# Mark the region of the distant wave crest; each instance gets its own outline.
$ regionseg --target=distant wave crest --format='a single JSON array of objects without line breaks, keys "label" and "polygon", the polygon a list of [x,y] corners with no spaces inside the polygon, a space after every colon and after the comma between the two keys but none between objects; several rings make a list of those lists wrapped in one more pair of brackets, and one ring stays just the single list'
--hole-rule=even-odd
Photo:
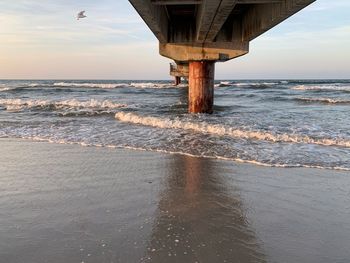
[{"label": "distant wave crest", "polygon": [[309,98],[303,97],[301,98],[297,98],[297,100],[305,102],[314,103],[334,104],[350,104],[350,100],[333,99],[331,98]]},{"label": "distant wave crest", "polygon": [[196,123],[187,121],[183,121],[178,118],[171,120],[172,119],[153,117],[144,117],[133,113],[117,112],[115,116],[116,119],[122,122],[137,124],[165,129],[176,129],[189,130],[201,133],[212,134],[222,136],[228,136],[236,138],[259,140],[274,142],[300,143],[321,145],[328,146],[333,146],[350,147],[350,141],[341,139],[337,140],[324,138],[317,139],[306,136],[286,134],[274,134],[266,132],[256,131],[249,131],[241,130],[221,125],[213,125],[205,123]]},{"label": "distant wave crest", "polygon": [[1,87],[0,85],[0,92],[4,91],[8,91],[12,89],[8,87]]},{"label": "distant wave crest", "polygon": [[221,81],[221,82],[214,85],[215,88],[228,87],[233,87],[247,89],[268,89],[273,88],[277,85],[282,83],[278,82],[239,82],[225,81]]},{"label": "distant wave crest", "polygon": [[161,83],[145,82],[143,83],[131,83],[130,86],[136,88],[166,88],[170,86],[169,84]]},{"label": "distant wave crest", "polygon": [[13,99],[0,99],[0,105],[4,106],[8,110],[19,110],[25,108],[40,108],[53,107],[57,109],[62,108],[92,108],[113,109],[125,107],[128,105],[116,103],[109,100],[100,101],[93,99],[86,101],[80,101],[75,99],[58,101],[40,100],[35,100]]},{"label": "distant wave crest", "polygon": [[[53,84],[53,86],[58,87],[70,87],[91,88],[112,89],[126,87],[136,88],[140,88],[144,89],[149,88],[158,89],[175,87],[170,83],[166,83],[146,82],[142,82],[122,83],[88,83],[68,82],[57,82]],[[33,84],[31,85],[35,85],[37,84]]]},{"label": "distant wave crest", "polygon": [[125,83],[80,83],[62,82],[56,82],[58,83],[54,83],[53,86],[60,87],[78,87],[95,88],[110,89],[127,86],[129,85]]},{"label": "distant wave crest", "polygon": [[346,86],[328,85],[299,85],[291,88],[292,90],[296,90],[313,91],[337,91],[350,92],[350,86]]}]

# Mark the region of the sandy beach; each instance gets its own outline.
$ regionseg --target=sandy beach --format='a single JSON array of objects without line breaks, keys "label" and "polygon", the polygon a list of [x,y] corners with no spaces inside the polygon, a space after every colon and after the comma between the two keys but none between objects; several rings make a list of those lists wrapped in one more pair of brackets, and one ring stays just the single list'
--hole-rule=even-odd
[{"label": "sandy beach", "polygon": [[349,245],[350,237],[350,178],[348,172],[299,168],[288,169],[261,167],[245,164],[179,155],[93,147],[84,147],[77,145],[64,145],[9,139],[0,139],[0,261],[8,263],[19,262],[222,262],[348,262],[350,255]]},{"label": "sandy beach", "polygon": [[89,1],[1,0],[0,6],[0,263],[350,263],[350,26],[349,17],[350,1],[284,0],[219,1],[215,0],[161,0]]}]

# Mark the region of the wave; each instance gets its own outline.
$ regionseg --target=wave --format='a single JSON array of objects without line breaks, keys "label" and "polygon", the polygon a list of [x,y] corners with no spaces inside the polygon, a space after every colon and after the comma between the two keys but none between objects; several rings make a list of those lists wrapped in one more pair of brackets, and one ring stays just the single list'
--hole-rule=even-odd
[{"label": "wave", "polygon": [[57,82],[53,84],[53,86],[58,87],[73,87],[92,88],[111,89],[124,87],[141,88],[143,89],[148,88],[158,89],[165,88],[173,88],[174,86],[170,83],[164,83],[146,82],[142,82],[122,83],[84,83],[64,82]]},{"label": "wave", "polygon": [[328,91],[326,92],[333,91],[337,91],[350,92],[350,86],[324,85],[299,85],[291,88],[292,90],[296,90],[313,91]]},{"label": "wave", "polygon": [[304,97],[300,98],[296,98],[296,100],[302,101],[305,102],[316,103],[333,104],[350,104],[350,100],[343,100],[328,98],[309,98]]},{"label": "wave", "polygon": [[215,88],[222,87],[230,87],[234,85],[230,82],[228,81],[222,81],[219,83],[214,85]]},{"label": "wave", "polygon": [[116,112],[110,109],[97,109],[99,110],[94,109],[92,110],[79,110],[73,111],[75,110],[70,111],[66,111],[58,112],[57,115],[61,117],[91,117],[107,115],[112,115]]},{"label": "wave", "polygon": [[279,82],[241,82],[237,83],[233,83],[233,85],[238,86],[263,86],[276,85],[281,83]]},{"label": "wave", "polygon": [[178,129],[194,131],[196,132],[221,136],[227,136],[235,138],[245,139],[260,140],[274,142],[300,143],[309,144],[314,144],[328,146],[333,146],[350,147],[350,140],[321,138],[317,139],[306,136],[290,134],[274,134],[266,132],[256,131],[246,131],[220,125],[214,125],[206,123],[196,123],[180,120],[179,118],[173,119],[153,117],[145,117],[137,115],[133,113],[118,112],[114,115],[116,119],[122,122],[137,124],[165,129]]},{"label": "wave", "polygon": [[111,109],[115,109],[120,108],[128,106],[124,104],[115,103],[109,100],[100,101],[93,99],[86,101],[80,101],[75,99],[58,101],[40,100],[35,100],[13,99],[0,99],[0,105],[4,105],[7,110],[19,110],[25,108],[45,108],[52,107],[56,109],[65,108],[88,108]]},{"label": "wave", "polygon": [[8,88],[6,87],[4,88],[0,86],[0,91],[16,90],[17,91],[24,90],[28,91],[35,90],[37,89],[30,89],[33,88],[39,88],[37,87],[44,88],[52,88],[49,90],[53,90],[52,87],[56,87],[55,91],[60,91],[59,87],[60,88],[71,88],[75,87],[88,88],[100,88],[107,89],[120,87],[124,86],[128,86],[128,84],[105,84],[99,83],[101,84],[85,83],[75,83],[60,82],[52,84],[46,83],[35,83],[23,84],[23,83],[19,86]]},{"label": "wave", "polygon": [[6,87],[1,87],[0,85],[0,92],[4,91],[8,91],[12,90],[12,88]]},{"label": "wave", "polygon": [[62,82],[57,82],[53,84],[53,86],[60,87],[78,87],[95,88],[110,89],[127,86],[130,84],[124,83],[80,83]]},{"label": "wave", "polygon": [[40,83],[31,83],[26,86],[31,87],[37,87],[46,86],[50,84]]},{"label": "wave", "polygon": [[[134,82],[135,83],[130,83],[130,86],[136,88],[140,88],[144,89],[146,88],[159,89],[170,88],[174,88],[175,86],[170,83],[162,83],[146,82],[142,83]],[[183,85],[179,85],[178,87],[184,87],[185,85],[184,83]]]},{"label": "wave", "polygon": [[279,82],[236,82],[226,81],[222,81],[219,83],[214,85],[215,88],[226,87],[234,87],[246,89],[268,89],[272,88],[277,85],[281,83]]},{"label": "wave", "polygon": [[[151,149],[139,147],[124,145],[97,144],[84,142],[69,141],[62,139],[58,139],[44,138],[36,136],[23,136],[19,138],[21,139],[30,140],[40,142],[45,142],[58,144],[79,145],[85,147],[100,147],[118,149],[125,149],[139,151],[147,151],[161,153],[183,155],[188,156],[196,158],[200,158],[217,159],[227,161],[234,161],[234,162],[250,164],[266,167],[283,168],[310,168],[327,170],[350,171],[350,168],[337,166],[322,166],[318,165],[296,164],[271,163],[261,162],[256,160],[252,160],[237,158],[224,157],[220,156],[198,155],[188,153],[179,151],[171,151],[159,149]],[[6,136],[2,136],[2,138],[6,138]]]}]

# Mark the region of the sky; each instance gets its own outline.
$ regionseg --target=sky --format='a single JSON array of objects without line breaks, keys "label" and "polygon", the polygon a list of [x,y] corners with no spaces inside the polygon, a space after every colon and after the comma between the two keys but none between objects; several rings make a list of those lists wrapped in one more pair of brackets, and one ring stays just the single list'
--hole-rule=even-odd
[{"label": "sky", "polygon": [[[169,59],[160,56],[158,52],[158,41],[127,0],[0,0],[0,79],[169,79]],[[336,78],[350,78],[350,0],[318,0],[306,8],[251,42],[249,54],[224,63],[216,63],[216,79],[295,79]],[[76,14],[82,10],[86,10],[87,19],[76,21]]]}]

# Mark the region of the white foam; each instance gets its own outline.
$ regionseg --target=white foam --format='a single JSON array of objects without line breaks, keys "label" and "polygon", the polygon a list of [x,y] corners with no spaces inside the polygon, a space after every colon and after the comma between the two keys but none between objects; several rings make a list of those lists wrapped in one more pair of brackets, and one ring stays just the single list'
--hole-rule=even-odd
[{"label": "white foam", "polygon": [[255,86],[270,85],[276,85],[281,83],[277,82],[240,82],[238,83],[234,83],[231,85],[238,86]]},{"label": "white foam", "polygon": [[201,133],[212,134],[220,136],[227,136],[237,138],[259,140],[274,142],[300,143],[321,145],[328,146],[335,146],[350,147],[350,140],[319,138],[321,139],[316,139],[305,136],[290,134],[274,134],[266,132],[256,131],[248,131],[236,129],[231,127],[227,127],[223,125],[214,125],[206,123],[195,123],[181,120],[178,118],[171,120],[172,119],[153,117],[145,117],[137,115],[133,113],[117,112],[115,118],[119,121],[142,125],[155,127],[163,129],[178,129],[194,131]]},{"label": "white foam", "polygon": [[337,166],[333,167],[315,165],[289,164],[272,164],[260,162],[256,160],[248,160],[237,158],[233,158],[217,156],[212,156],[202,155],[200,156],[188,153],[171,151],[164,150],[158,149],[148,149],[140,147],[126,146],[110,145],[94,144],[83,142],[74,142],[68,141],[61,139],[57,139],[43,138],[36,136],[25,136],[20,139],[27,139],[40,142],[46,142],[60,144],[66,144],[75,145],[75,144],[86,147],[102,147],[116,149],[125,149],[139,151],[146,151],[162,153],[170,154],[183,155],[192,157],[196,158],[200,158],[217,159],[227,161],[232,161],[240,163],[244,163],[251,164],[259,166],[267,167],[282,168],[310,168],[326,170],[350,171],[350,168],[342,167]]},{"label": "white foam", "polygon": [[13,88],[5,87],[1,87],[0,85],[0,92],[3,91],[8,91],[12,89]]},{"label": "white foam", "polygon": [[[149,88],[160,89],[164,88],[168,88],[175,87],[170,83],[164,83],[146,82],[142,82],[122,83],[84,83],[64,82],[57,82],[53,84],[53,86],[60,87],[78,87],[93,88],[112,89],[117,88],[124,87],[143,88],[141,89]],[[31,85],[35,85],[37,84],[33,84]]]},{"label": "white foam", "polygon": [[120,87],[129,86],[129,84],[125,83],[82,83],[64,82],[56,82],[58,83],[54,83],[53,86],[60,87],[81,87],[94,88],[111,89]]},{"label": "white foam", "polygon": [[350,103],[350,100],[343,100],[328,98],[309,98],[303,97],[301,98],[296,98],[299,100],[307,102],[317,102],[321,103],[338,104],[345,104]]},{"label": "white foam", "polygon": [[229,81],[222,81],[218,84],[215,84],[214,86],[215,88],[224,87],[238,87],[243,88],[248,87],[246,88],[252,87],[257,88],[261,87],[262,88],[266,88],[266,86],[270,86],[280,84],[279,82],[238,82],[234,83]]},{"label": "white foam", "polygon": [[270,82],[264,81],[266,82],[238,82],[226,81],[222,81],[218,84],[213,85],[216,87],[229,86],[243,87],[241,88],[248,87],[252,87],[250,86],[257,88],[260,86],[262,87],[265,86],[271,86],[281,84],[286,84],[290,83],[288,81]]},{"label": "white foam", "polygon": [[120,108],[128,106],[124,104],[115,103],[109,100],[100,101],[93,99],[86,101],[80,101],[75,99],[58,101],[42,100],[35,100],[13,99],[0,99],[0,105],[4,106],[9,110],[17,110],[25,108],[43,107],[47,107],[52,106],[58,108],[96,108],[111,109],[115,109]]},{"label": "white foam", "polygon": [[317,91],[350,91],[350,86],[344,86],[326,85],[300,85],[293,87],[290,89],[297,90],[303,90],[308,91],[306,90]]},{"label": "white foam", "polygon": [[36,83],[32,83],[27,85],[30,87],[35,87],[42,86],[45,84]]},{"label": "white foam", "polygon": [[218,84],[215,84],[214,87],[216,88],[225,87],[229,87],[234,85],[230,82],[228,81],[222,81]]},{"label": "white foam", "polygon": [[154,88],[154,89],[168,88],[175,87],[168,83],[159,83],[147,82],[141,83],[141,82],[139,83],[130,83],[130,86],[136,88]]}]

